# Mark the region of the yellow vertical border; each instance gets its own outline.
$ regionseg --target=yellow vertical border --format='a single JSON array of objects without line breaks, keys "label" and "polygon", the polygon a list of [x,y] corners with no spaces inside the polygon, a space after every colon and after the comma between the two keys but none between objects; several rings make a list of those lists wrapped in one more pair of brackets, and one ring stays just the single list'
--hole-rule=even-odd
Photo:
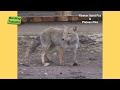
[{"label": "yellow vertical border", "polygon": [[103,14],[103,79],[120,79],[120,11],[104,11]]},{"label": "yellow vertical border", "polygon": [[0,79],[17,79],[17,25],[15,25],[7,24],[8,18],[10,16],[17,16],[17,11],[0,11]]}]

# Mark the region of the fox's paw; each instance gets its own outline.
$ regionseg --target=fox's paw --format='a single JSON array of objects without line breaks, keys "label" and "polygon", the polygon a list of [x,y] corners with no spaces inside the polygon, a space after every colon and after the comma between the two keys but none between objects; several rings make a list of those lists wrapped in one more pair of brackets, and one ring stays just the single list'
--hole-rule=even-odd
[{"label": "fox's paw", "polygon": [[51,64],[49,63],[45,63],[44,66],[49,66]]},{"label": "fox's paw", "polygon": [[64,64],[60,64],[60,66],[64,66]]},{"label": "fox's paw", "polygon": [[73,66],[77,66],[78,64],[77,63],[73,63]]}]

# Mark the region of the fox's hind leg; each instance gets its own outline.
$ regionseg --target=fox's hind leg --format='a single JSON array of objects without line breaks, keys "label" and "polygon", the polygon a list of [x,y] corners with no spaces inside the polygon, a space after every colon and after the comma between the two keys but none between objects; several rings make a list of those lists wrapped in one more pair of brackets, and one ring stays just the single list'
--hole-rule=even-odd
[{"label": "fox's hind leg", "polygon": [[77,62],[76,55],[77,54],[76,50],[77,52],[76,48],[72,48],[74,49],[71,49],[73,57],[74,62],[73,66],[77,66],[78,64],[78,60]]},{"label": "fox's hind leg", "polygon": [[53,63],[53,61],[51,61],[51,59],[47,56],[47,52],[45,55],[45,56],[47,60],[48,63]]},{"label": "fox's hind leg", "polygon": [[47,60],[47,62],[52,63],[54,62],[52,61],[51,60],[51,55],[49,55],[49,53],[52,54],[53,52],[53,48],[54,50],[55,46],[52,42],[51,44],[47,51],[48,51],[50,52],[46,52],[45,56]]},{"label": "fox's hind leg", "polygon": [[45,64],[45,57],[47,50],[47,48],[42,48],[41,56],[42,64]]}]

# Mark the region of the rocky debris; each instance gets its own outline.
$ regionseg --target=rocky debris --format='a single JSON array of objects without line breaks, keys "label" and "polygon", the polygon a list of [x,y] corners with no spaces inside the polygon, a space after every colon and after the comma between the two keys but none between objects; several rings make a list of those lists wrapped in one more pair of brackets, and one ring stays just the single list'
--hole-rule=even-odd
[{"label": "rocky debris", "polygon": [[94,45],[98,43],[102,43],[102,34],[93,34],[91,35],[79,35],[79,40],[80,38],[79,42],[82,44],[87,44]]},{"label": "rocky debris", "polygon": [[82,44],[91,44],[95,42],[96,41],[86,36],[82,35],[80,35],[79,38],[79,42]]}]

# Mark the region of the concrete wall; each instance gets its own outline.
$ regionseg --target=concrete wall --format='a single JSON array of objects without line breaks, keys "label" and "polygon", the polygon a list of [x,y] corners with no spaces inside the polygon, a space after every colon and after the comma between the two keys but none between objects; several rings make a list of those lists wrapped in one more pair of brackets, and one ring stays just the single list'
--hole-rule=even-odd
[{"label": "concrete wall", "polygon": [[72,11],[55,11],[55,15],[62,15],[67,16],[72,15]]}]

